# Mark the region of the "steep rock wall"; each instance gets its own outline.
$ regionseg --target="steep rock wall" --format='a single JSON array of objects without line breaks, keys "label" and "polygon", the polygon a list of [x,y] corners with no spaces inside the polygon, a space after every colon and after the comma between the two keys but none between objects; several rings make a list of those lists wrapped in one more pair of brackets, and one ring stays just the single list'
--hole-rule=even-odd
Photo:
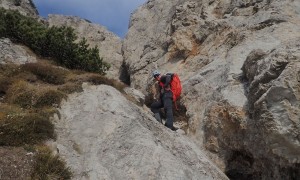
[{"label": "steep rock wall", "polygon": [[56,116],[54,120],[56,125],[57,139],[57,147],[61,156],[64,157],[74,173],[74,179],[182,179],[227,179],[227,177],[207,159],[202,151],[191,141],[184,136],[170,130],[159,123],[146,111],[126,99],[120,92],[113,88],[105,85],[97,86],[84,85],[84,92],[70,95],[67,101],[63,102],[59,111],[60,117]]},{"label": "steep rock wall", "polygon": [[[163,72],[177,72],[183,81],[183,92],[181,103],[186,107],[189,120],[188,136],[199,146],[195,147],[192,143],[188,145],[190,152],[196,156],[183,153],[182,159],[196,158],[201,164],[189,160],[181,162],[163,160],[159,161],[166,168],[168,164],[175,164],[178,170],[183,164],[185,172],[180,171],[180,177],[185,178],[201,177],[208,178],[225,178],[212,164],[203,172],[206,161],[197,148],[205,149],[207,154],[231,179],[295,179],[300,176],[299,131],[299,105],[299,79],[300,2],[295,0],[280,1],[276,0],[228,0],[224,1],[214,0],[193,1],[175,0],[149,0],[145,5],[136,10],[131,18],[129,31],[124,41],[122,49],[131,86],[149,95],[152,84],[151,70],[158,68]],[[143,173],[148,161],[147,157],[142,163],[144,167],[139,169],[134,160],[129,158],[125,150],[130,149],[124,142],[131,137],[131,130],[128,136],[123,137],[119,131],[112,131],[112,137],[104,133],[98,143],[105,142],[116,156],[112,156],[103,146],[100,152],[81,148],[94,137],[94,127],[79,129],[84,137],[82,143],[76,135],[78,124],[83,122],[72,121],[72,114],[84,115],[83,105],[96,102],[94,97],[88,102],[74,98],[73,105],[67,103],[61,111],[63,122],[58,121],[59,141],[59,148],[74,169],[78,170],[77,177],[81,177],[102,175],[109,178],[126,177],[136,177],[177,178],[173,175],[159,171],[158,175],[149,170],[147,176]],[[56,19],[76,28],[80,37],[86,37],[91,44],[105,41],[110,34],[96,35],[101,28],[74,17],[60,17]],[[117,120],[113,123],[123,123],[126,132],[128,124],[146,127],[159,134],[170,137],[169,132],[164,132],[158,124],[152,121],[154,119],[139,112],[136,119],[142,119],[143,126],[135,120],[123,122]],[[118,77],[122,60],[119,39],[107,44],[107,48],[117,47],[106,51],[114,57],[106,57],[115,63],[109,76]],[[166,156],[171,158],[170,151],[175,156],[180,154],[186,145],[181,144],[177,146],[169,142],[167,137],[162,144]],[[17,7],[28,1],[2,1],[1,5],[6,8],[17,2]],[[98,155],[102,157],[109,155],[101,165],[94,161]],[[134,147],[147,154],[141,146],[135,144],[142,141],[136,138]],[[116,166],[110,167],[110,163],[125,156],[125,161],[118,161]],[[128,168],[131,175],[117,169],[121,166]],[[114,91],[108,88],[100,92],[108,95]],[[135,113],[130,110],[124,114],[126,119]],[[88,115],[97,116],[99,111],[95,109]],[[108,123],[103,132],[116,125]],[[88,165],[92,162],[95,167],[99,167],[100,171],[95,170]],[[160,143],[160,140],[149,140],[149,144]],[[95,123],[100,126],[102,122],[92,121],[91,124]],[[4,40],[1,45],[6,45],[8,40]],[[142,128],[143,135],[149,132]],[[98,46],[105,50],[106,45]],[[119,110],[110,114],[124,112]],[[175,142],[182,141],[180,136]],[[125,109],[131,106],[125,103]],[[154,137],[162,137],[156,133]],[[70,106],[76,106],[73,111]],[[93,109],[87,105],[86,109]],[[116,175],[109,174],[116,171]],[[121,151],[116,152],[119,146]],[[53,23],[58,26],[60,22]]]},{"label": "steep rock wall", "polygon": [[200,1],[166,0],[149,0],[145,5],[141,7],[132,15],[129,30],[123,44],[124,58],[130,75],[131,85],[149,95],[153,81],[150,72],[158,67],[162,72],[177,72],[183,81],[183,97],[180,101],[186,106],[189,119],[188,135],[201,147],[207,149],[208,154],[221,169],[231,178],[263,178],[293,179],[299,175],[300,154],[299,149],[299,73],[300,5],[299,1],[290,0],[286,1],[272,0],[229,0],[225,1],[209,0]]}]

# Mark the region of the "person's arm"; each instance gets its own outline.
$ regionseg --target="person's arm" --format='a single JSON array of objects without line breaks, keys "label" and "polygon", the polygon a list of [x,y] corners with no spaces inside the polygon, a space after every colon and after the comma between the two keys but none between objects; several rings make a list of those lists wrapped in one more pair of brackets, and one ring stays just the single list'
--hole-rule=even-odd
[{"label": "person's arm", "polygon": [[164,85],[164,88],[170,87],[171,77],[171,75],[166,75],[166,81]]},{"label": "person's arm", "polygon": [[161,77],[161,81],[162,81],[164,85],[164,89],[169,90],[170,90],[170,84],[172,76],[170,75],[164,75]]}]

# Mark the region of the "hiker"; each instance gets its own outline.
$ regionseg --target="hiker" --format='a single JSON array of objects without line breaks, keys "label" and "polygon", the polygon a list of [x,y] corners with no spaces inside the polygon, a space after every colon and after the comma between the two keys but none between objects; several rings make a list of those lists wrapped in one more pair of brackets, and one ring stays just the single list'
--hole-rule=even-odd
[{"label": "hiker", "polygon": [[169,73],[165,75],[161,75],[159,71],[157,70],[156,69],[153,73],[153,78],[155,78],[157,82],[158,81],[160,89],[160,97],[159,101],[157,101],[151,104],[151,110],[154,114],[154,116],[156,119],[158,121],[162,123],[162,120],[159,112],[160,108],[164,108],[166,115],[166,121],[165,126],[166,126],[172,130],[175,131],[178,129],[173,126],[174,117],[173,116],[173,108],[172,110],[173,102],[173,93],[171,90],[170,84],[172,79],[172,75],[174,74]]}]

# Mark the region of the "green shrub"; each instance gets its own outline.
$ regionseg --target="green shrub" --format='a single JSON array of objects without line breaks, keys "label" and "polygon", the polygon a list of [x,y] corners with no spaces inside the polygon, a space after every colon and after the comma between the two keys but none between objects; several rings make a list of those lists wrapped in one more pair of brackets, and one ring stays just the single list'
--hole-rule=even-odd
[{"label": "green shrub", "polygon": [[45,180],[58,179],[62,179],[64,180],[71,179],[72,175],[70,169],[66,167],[66,163],[62,160],[56,155],[53,155],[49,149],[50,148],[44,147],[39,147],[38,149],[38,153],[35,157],[35,164],[33,170],[33,172],[31,178],[34,179],[41,179]]},{"label": "green shrub", "polygon": [[56,62],[68,68],[75,69],[81,69],[86,71],[99,73],[104,74],[110,67],[110,65],[104,62],[102,58],[100,58],[99,53],[98,47],[88,48],[89,45],[86,44],[86,40],[82,39],[79,43],[74,43],[77,38],[74,32],[74,29],[70,27],[51,27],[49,28],[45,25],[30,17],[26,17],[22,15],[16,11],[6,10],[0,7],[0,37],[8,37],[16,41],[24,44],[31,48],[34,52],[45,57],[50,57],[54,58]]},{"label": "green shrub", "polygon": [[13,114],[9,113],[0,119],[0,130],[1,134],[0,139],[0,146],[21,146],[27,144],[34,144],[39,143],[47,139],[54,138],[54,127],[52,123],[48,119],[37,114]]}]

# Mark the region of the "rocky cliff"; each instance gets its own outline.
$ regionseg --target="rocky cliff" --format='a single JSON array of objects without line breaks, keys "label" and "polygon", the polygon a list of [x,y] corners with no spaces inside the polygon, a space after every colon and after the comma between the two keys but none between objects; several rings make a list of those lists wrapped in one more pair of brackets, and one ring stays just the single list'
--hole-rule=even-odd
[{"label": "rocky cliff", "polygon": [[99,86],[94,86],[84,85],[84,92],[72,94],[67,101],[63,102],[59,111],[60,118],[56,117],[55,120],[58,135],[57,140],[57,147],[61,156],[64,157],[74,173],[74,179],[178,179],[227,179],[227,177],[211,163],[194,143],[185,136],[167,129],[155,120],[149,112],[127,100],[121,93],[112,87],[103,85]]},{"label": "rocky cliff", "polygon": [[[140,107],[130,102],[112,87],[106,86],[84,86],[84,92],[72,94],[61,106],[59,116],[54,116],[58,137],[56,142],[59,153],[73,170],[75,179],[197,179],[227,179],[222,172],[232,179],[297,179],[300,175],[300,35],[300,2],[296,0],[204,0],[200,1],[170,0],[149,0],[132,14],[127,35],[123,41],[102,27],[79,18],[56,15],[49,16],[48,24],[53,25],[69,25],[75,28],[79,38],[85,37],[92,46],[97,45],[104,60],[112,64],[112,68],[107,76],[123,80],[131,86],[130,90],[135,92],[140,103],[144,102],[142,92],[148,100],[152,98],[153,81],[151,75],[152,70],[157,69],[163,72],[177,72],[181,78],[183,85],[183,93],[180,102],[181,107],[185,107],[188,119],[187,136],[172,132],[155,121],[147,107]],[[20,47],[6,39],[0,41],[2,62],[23,56],[20,49],[16,54],[14,50]],[[1,4],[5,7],[11,2],[1,0]],[[21,58],[21,62],[28,61]]]},{"label": "rocky cliff", "polygon": [[0,7],[3,7],[5,9],[15,10],[19,11],[22,15],[28,16],[36,18],[38,18],[38,12],[32,0],[0,0]]},{"label": "rocky cliff", "polygon": [[158,68],[163,72],[177,72],[183,80],[183,95],[181,102],[186,106],[189,119],[188,135],[201,147],[207,150],[208,154],[214,161],[230,178],[274,179],[293,179],[299,175],[300,152],[299,135],[300,121],[299,94],[300,56],[299,52],[300,26],[300,2],[292,0],[285,1],[273,0],[230,0],[226,1],[208,0],[198,1],[168,0],[150,0],[132,14],[129,31],[123,43],[124,57],[128,72],[131,86],[151,95],[152,82],[151,71]]}]

